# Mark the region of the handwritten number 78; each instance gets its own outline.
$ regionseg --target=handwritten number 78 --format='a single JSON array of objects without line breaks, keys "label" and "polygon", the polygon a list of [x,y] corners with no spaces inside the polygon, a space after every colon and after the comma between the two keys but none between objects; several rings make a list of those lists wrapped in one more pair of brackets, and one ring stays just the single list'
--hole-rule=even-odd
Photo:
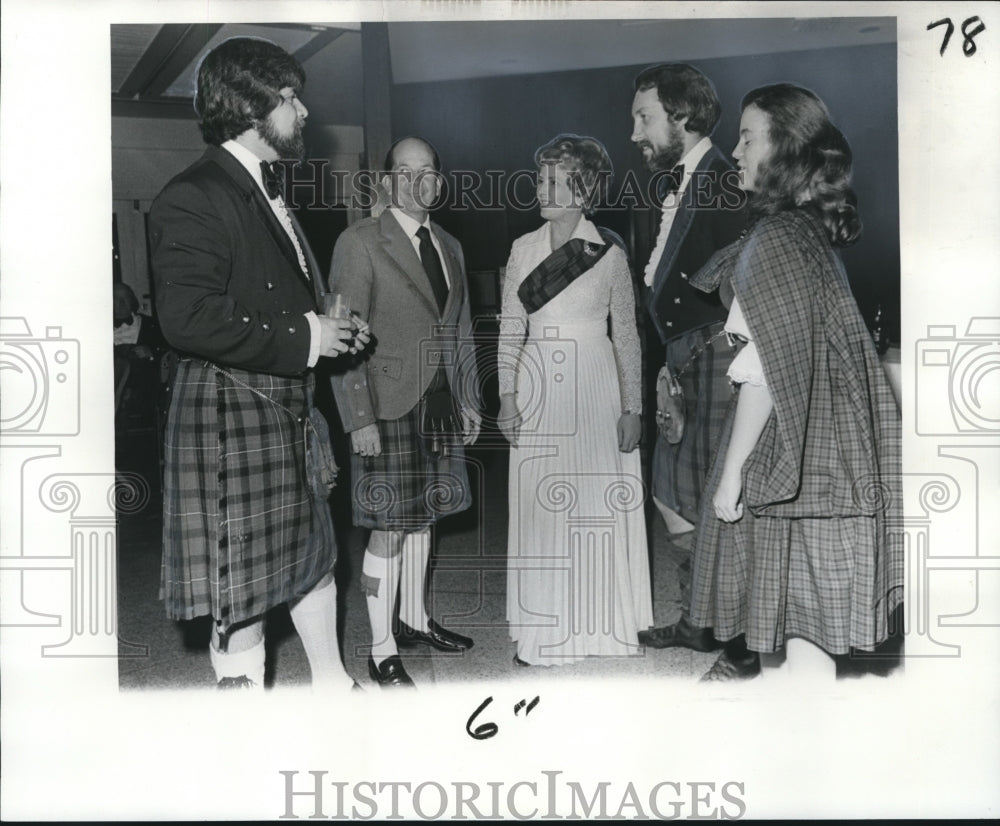
[{"label": "handwritten number 78", "polygon": [[[962,50],[966,57],[970,57],[976,53],[977,47],[974,41],[974,37],[986,29],[985,25],[978,16],[973,16],[962,22],[961,30],[963,37]],[[928,31],[942,25],[946,27],[939,54],[943,56],[953,34],[955,27],[950,18],[946,18],[930,23],[927,27]],[[968,29],[973,22],[977,24],[973,29]]]}]

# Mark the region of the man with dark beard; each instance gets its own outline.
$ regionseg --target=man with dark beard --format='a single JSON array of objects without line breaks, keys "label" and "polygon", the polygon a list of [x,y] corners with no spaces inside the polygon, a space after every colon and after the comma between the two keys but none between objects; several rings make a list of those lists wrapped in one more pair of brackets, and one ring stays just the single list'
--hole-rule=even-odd
[{"label": "man with dark beard", "polygon": [[[650,399],[657,397],[657,430],[651,475],[653,500],[666,525],[681,592],[682,612],[679,622],[639,633],[639,642],[655,648],[681,646],[707,652],[718,647],[710,629],[692,627],[688,620],[693,536],[702,493],[718,443],[719,433],[732,394],[726,372],[734,351],[722,331],[727,312],[717,293],[706,294],[690,286],[689,280],[715,252],[738,238],[744,223],[737,173],[710,138],[722,112],[712,81],[687,64],[663,64],[645,69],[635,79],[632,109],[633,129],[631,139],[641,149],[660,203],[655,245],[644,273],[647,306],[655,335],[647,335],[647,362],[653,370],[662,364]],[[713,676],[723,678],[750,676],[759,668],[755,655],[747,651],[741,636],[728,645]]]},{"label": "man with dark beard", "polygon": [[208,148],[202,158],[167,184],[152,206],[149,223],[152,267],[159,318],[165,338],[180,354],[165,437],[163,556],[161,593],[169,618],[188,619],[208,614],[215,619],[209,655],[219,688],[262,688],[265,662],[264,617],[270,608],[286,602],[310,663],[314,688],[338,691],[353,687],[338,653],[336,592],[332,572],[336,549],[327,497],[335,470],[326,423],[313,406],[313,368],[319,360],[365,346],[363,333],[352,343],[351,322],[318,315],[323,277],[297,224],[286,208],[273,162],[303,156],[302,127],[308,112],[297,97],[306,79],[299,63],[269,41],[238,37],[223,42],[204,58],[199,68],[195,106]]}]

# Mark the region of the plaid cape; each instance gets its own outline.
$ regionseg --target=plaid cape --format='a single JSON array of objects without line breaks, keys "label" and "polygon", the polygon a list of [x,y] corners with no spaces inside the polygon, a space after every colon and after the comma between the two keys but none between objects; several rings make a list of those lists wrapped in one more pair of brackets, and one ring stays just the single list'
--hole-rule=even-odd
[{"label": "plaid cape", "polygon": [[327,497],[335,469],[326,422],[312,406],[313,377],[286,378],[229,368],[222,370],[204,362],[184,359],[179,363],[165,437],[164,513],[161,594],[168,616],[181,620],[211,614],[224,633],[231,625],[253,618],[311,588],[333,566],[337,549]]},{"label": "plaid cape", "polygon": [[705,493],[695,541],[691,622],[715,628],[716,636],[725,640],[745,631],[750,649],[773,652],[790,635],[804,636],[836,655],[855,647],[869,650],[887,637],[889,614],[902,601],[903,549],[897,526],[901,517],[901,425],[895,401],[839,259],[830,246],[819,218],[800,209],[762,219],[746,238],[719,252],[691,281],[700,288],[735,291],[761,358],[774,410],[743,470],[744,518],[732,524],[716,519],[711,503],[719,481],[736,409],[733,404]]},{"label": "plaid cape", "polygon": [[602,226],[598,230],[605,242],[604,246],[575,237],[555,250],[532,270],[518,287],[518,295],[527,312],[534,313],[563,291],[581,275],[593,267],[609,250],[614,243],[625,251],[624,243],[618,235]]}]

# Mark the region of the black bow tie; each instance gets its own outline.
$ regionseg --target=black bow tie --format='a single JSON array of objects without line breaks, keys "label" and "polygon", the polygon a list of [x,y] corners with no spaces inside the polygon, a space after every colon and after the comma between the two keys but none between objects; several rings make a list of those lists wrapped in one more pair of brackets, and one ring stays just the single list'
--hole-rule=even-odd
[{"label": "black bow tie", "polygon": [[685,168],[683,164],[678,164],[660,178],[657,188],[659,197],[662,202],[668,196],[678,191],[684,178]]},{"label": "black bow tie", "polygon": [[280,163],[274,162],[261,161],[261,171],[263,184],[268,196],[272,200],[280,195],[283,195],[285,182],[284,169]]}]

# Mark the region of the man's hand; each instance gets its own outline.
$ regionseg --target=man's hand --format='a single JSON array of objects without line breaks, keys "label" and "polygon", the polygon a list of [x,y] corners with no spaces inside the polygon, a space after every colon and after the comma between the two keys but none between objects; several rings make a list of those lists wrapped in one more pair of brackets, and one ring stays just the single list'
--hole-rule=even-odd
[{"label": "man's hand", "polygon": [[623,413],[619,419],[617,426],[619,446],[620,451],[624,453],[629,453],[635,450],[639,442],[641,435],[641,418],[639,414]]},{"label": "man's hand", "polygon": [[355,313],[351,313],[351,318],[354,328],[354,339],[349,351],[354,355],[362,350],[370,343],[371,337],[371,332],[368,323]]},{"label": "man's hand", "polygon": [[380,436],[377,424],[373,423],[351,432],[352,444],[353,451],[363,457],[376,457],[380,455],[382,450]]},{"label": "man's hand", "polygon": [[481,418],[477,412],[462,405],[461,413],[463,428],[463,445],[469,445],[475,442],[480,432],[481,422]]},{"label": "man's hand", "polygon": [[346,319],[335,319],[320,315],[318,319],[321,333],[319,355],[327,357],[334,357],[347,352],[351,347],[351,343],[354,336],[352,320]]}]

